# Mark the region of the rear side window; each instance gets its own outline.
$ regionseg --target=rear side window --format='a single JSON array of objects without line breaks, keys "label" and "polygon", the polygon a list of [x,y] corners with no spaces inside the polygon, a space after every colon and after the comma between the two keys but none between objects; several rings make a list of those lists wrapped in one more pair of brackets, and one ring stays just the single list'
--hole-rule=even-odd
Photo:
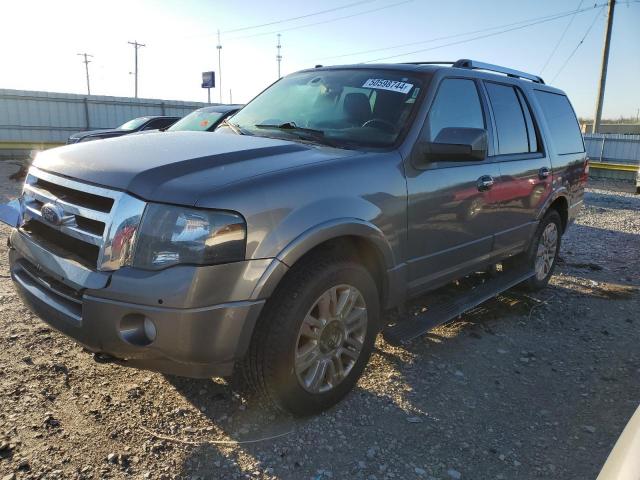
[{"label": "rear side window", "polygon": [[427,141],[434,141],[442,129],[450,127],[485,128],[483,113],[476,85],[472,80],[460,79],[445,79],[441,83],[429,113],[427,121]]},{"label": "rear side window", "polygon": [[558,154],[580,153],[584,151],[584,146],[582,137],[575,114],[566,96],[564,95],[536,90],[536,96],[541,105],[543,114],[549,128],[552,141]]},{"label": "rear side window", "polygon": [[[500,155],[509,154],[527,153],[537,150],[537,144],[534,149],[530,148],[530,140],[522,105],[517,92],[513,87],[507,85],[485,82],[494,117],[498,136],[498,150]],[[525,104],[523,108],[527,108]]]}]

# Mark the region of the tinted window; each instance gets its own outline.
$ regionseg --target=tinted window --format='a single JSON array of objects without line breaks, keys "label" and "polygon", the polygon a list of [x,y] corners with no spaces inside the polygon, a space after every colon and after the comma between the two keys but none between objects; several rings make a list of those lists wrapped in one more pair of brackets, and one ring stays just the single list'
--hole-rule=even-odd
[{"label": "tinted window", "polygon": [[141,117],[130,120],[116,128],[119,130],[123,130],[130,131],[134,130],[138,128],[146,122],[148,121],[148,117]]},{"label": "tinted window", "polygon": [[529,153],[529,139],[525,120],[520,102],[514,88],[509,86],[492,83],[485,83],[488,93],[495,120],[498,138],[498,148],[499,154]]},{"label": "tinted window", "polygon": [[481,105],[476,86],[473,81],[462,79],[445,79],[440,85],[435,99],[431,107],[427,121],[427,141],[434,141],[442,129],[448,127],[485,128]]},{"label": "tinted window", "polygon": [[224,113],[220,112],[196,110],[179,120],[170,127],[167,131],[206,131],[217,125]]},{"label": "tinted window", "polygon": [[175,121],[174,119],[155,119],[148,123],[150,124],[145,127],[145,130],[164,128],[168,126],[173,124]]},{"label": "tinted window", "polygon": [[566,96],[542,91],[536,90],[536,95],[541,105],[544,116],[550,131],[552,141],[558,154],[577,153],[585,151],[582,138],[575,114]]}]

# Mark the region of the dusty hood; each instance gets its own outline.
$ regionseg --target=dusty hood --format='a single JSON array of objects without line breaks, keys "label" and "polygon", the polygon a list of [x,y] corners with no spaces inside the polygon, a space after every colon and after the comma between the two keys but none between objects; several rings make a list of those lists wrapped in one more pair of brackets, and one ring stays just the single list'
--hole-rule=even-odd
[{"label": "dusty hood", "polygon": [[130,192],[146,200],[194,205],[200,196],[221,186],[265,173],[355,153],[330,148],[310,146],[278,139],[209,132],[160,132],[143,135],[130,135],[97,142],[88,142],[51,149],[40,153],[34,162],[37,167],[50,172],[64,175],[75,179]]}]

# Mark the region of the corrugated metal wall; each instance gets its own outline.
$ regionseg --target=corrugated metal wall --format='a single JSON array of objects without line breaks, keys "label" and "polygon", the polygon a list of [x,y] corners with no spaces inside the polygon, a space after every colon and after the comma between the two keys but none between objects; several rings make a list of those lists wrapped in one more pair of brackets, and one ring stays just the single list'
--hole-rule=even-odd
[{"label": "corrugated metal wall", "polygon": [[183,116],[195,109],[208,105],[204,103],[151,99],[137,99],[133,98],[59,93],[0,89],[0,142],[16,142],[50,144],[65,143],[68,136],[74,132],[104,128],[113,128],[135,117],[147,115],[168,115]]},{"label": "corrugated metal wall", "polygon": [[606,134],[584,134],[585,145],[589,158],[593,161],[636,165],[640,164],[640,135]]},{"label": "corrugated metal wall", "polygon": [[635,170],[623,170],[624,167],[609,166],[605,164],[613,164],[635,166],[640,166],[640,135],[604,134],[585,134],[584,138],[586,151],[591,162],[598,162],[605,165],[599,168],[591,168],[590,173],[592,177],[608,178],[626,180],[634,180],[637,174]]}]

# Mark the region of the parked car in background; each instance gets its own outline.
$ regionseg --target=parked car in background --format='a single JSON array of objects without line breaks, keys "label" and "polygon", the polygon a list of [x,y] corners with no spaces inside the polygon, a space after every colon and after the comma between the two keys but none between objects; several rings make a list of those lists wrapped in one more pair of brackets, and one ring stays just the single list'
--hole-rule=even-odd
[{"label": "parked car in background", "polygon": [[155,130],[169,127],[182,117],[175,116],[145,116],[132,119],[114,129],[105,129],[88,131],[76,133],[70,136],[67,141],[67,144],[71,144],[95,140],[122,136],[137,132],[148,130]]},{"label": "parked car in background", "polygon": [[187,115],[169,127],[164,129],[166,131],[212,131],[216,129],[224,119],[228,118],[241,109],[243,105],[233,104],[228,105],[217,105],[198,109]]}]

